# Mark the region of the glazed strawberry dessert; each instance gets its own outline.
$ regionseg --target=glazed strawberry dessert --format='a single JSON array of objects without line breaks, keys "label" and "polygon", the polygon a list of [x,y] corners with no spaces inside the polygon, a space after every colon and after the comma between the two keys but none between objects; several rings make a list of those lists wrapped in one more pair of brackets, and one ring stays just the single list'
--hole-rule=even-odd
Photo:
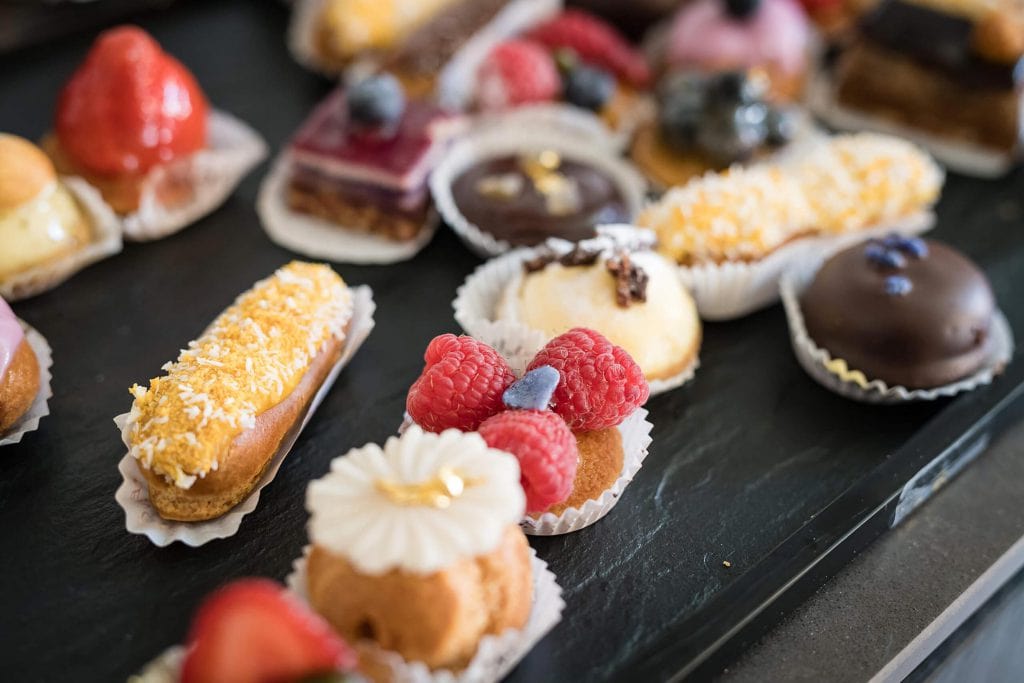
[{"label": "glazed strawberry dessert", "polygon": [[409,418],[425,430],[435,432],[453,429],[478,432],[492,448],[509,452],[519,460],[528,516],[537,517],[547,512],[559,515],[569,509],[579,509],[587,500],[595,500],[615,483],[623,470],[624,450],[619,426],[647,400],[650,389],[638,365],[627,352],[593,330],[577,328],[551,340],[533,359],[519,380],[505,360],[495,349],[470,337],[447,334],[435,338],[426,349],[424,371],[411,388],[406,401]]},{"label": "glazed strawberry dessert", "polygon": [[351,675],[357,664],[356,653],[335,633],[327,622],[275,582],[264,579],[240,579],[222,588],[206,599],[197,612],[189,632],[180,674],[180,683],[278,683],[304,681],[339,682],[363,680]]},{"label": "glazed strawberry dessert", "polygon": [[[150,170],[199,151],[207,145],[208,102],[192,74],[177,60],[163,51],[157,42],[143,30],[130,25],[107,30],[97,38],[86,58],[63,88],[57,105],[54,134],[44,144],[62,174],[82,176],[99,188],[107,202],[119,213],[126,214],[138,208],[142,181]],[[188,187],[168,185],[162,191],[167,204],[187,199]]]}]

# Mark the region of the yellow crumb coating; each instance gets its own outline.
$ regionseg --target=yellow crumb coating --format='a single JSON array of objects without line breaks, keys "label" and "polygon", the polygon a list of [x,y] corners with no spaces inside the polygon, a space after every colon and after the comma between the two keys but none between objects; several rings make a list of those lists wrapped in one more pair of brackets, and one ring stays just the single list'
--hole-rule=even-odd
[{"label": "yellow crumb coating", "polygon": [[135,399],[130,416],[129,443],[131,454],[145,466],[183,488],[189,488],[196,479],[219,467],[219,457],[228,452],[231,442],[246,429],[254,427],[256,416],[280,403],[299,384],[314,358],[334,338],[343,338],[352,309],[351,293],[341,278],[327,266],[293,261],[243,294],[171,363],[163,366],[166,375],[151,380],[148,389],[135,384],[130,390]]},{"label": "yellow crumb coating", "polygon": [[807,234],[836,234],[874,227],[883,222],[906,218],[929,208],[937,201],[943,181],[943,172],[928,155],[910,143],[893,137],[865,133],[833,137],[786,161],[712,173],[669,191],[657,202],[646,208],[637,219],[637,225],[654,230],[658,237],[660,252],[681,264],[757,260],[791,240]]},{"label": "yellow crumb coating", "polygon": [[834,137],[830,143],[797,160],[797,178],[814,213],[811,227],[830,234],[844,233],[909,216],[934,205],[938,199],[943,182],[943,173],[931,158],[910,142],[896,138],[873,134],[859,134]]},{"label": "yellow crumb coating", "polygon": [[327,0],[320,19],[324,37],[333,54],[338,57],[351,58],[366,50],[378,50],[392,48],[398,40],[426,21],[446,6],[452,4],[454,0]]}]

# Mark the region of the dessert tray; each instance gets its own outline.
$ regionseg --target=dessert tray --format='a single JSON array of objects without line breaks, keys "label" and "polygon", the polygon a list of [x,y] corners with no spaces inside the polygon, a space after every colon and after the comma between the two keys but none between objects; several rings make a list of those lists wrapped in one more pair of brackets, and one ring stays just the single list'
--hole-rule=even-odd
[{"label": "dessert tray", "polygon": [[[306,542],[306,483],[324,474],[334,456],[392,435],[431,337],[460,330],[450,307],[457,288],[481,262],[450,230],[441,230],[414,260],[383,267],[333,264],[349,284],[371,286],[377,306],[374,333],[338,379],[237,534],[193,549],[177,543],[163,549],[125,530],[123,512],[114,499],[123,448],[109,418],[130,408],[129,386],[175,355],[181,340],[192,338],[247,286],[296,256],[271,242],[259,227],[255,207],[264,163],[223,207],[193,227],[164,241],[136,246],[77,275],[69,286],[18,304],[18,315],[45,334],[53,349],[55,389],[44,428],[4,450],[0,463],[0,543],[15,560],[5,563],[0,613],[13,618],[0,650],[9,680],[55,680],[74,670],[76,681],[123,681],[184,637],[189,618],[202,597],[229,579],[250,574],[283,580]],[[696,380],[648,401],[653,441],[643,467],[607,518],[570,536],[531,537],[530,544],[559,580],[566,606],[564,618],[505,679],[509,681],[656,680],[716,673],[976,456],[1003,425],[1024,413],[1024,364],[1018,358],[991,384],[955,398],[891,406],[859,404],[823,389],[803,371],[794,356],[781,304],[741,319],[707,325]],[[135,17],[171,50],[200,65],[208,83],[224,83],[231,104],[278,150],[331,85],[292,61],[282,35],[289,11],[284,3],[177,3],[159,14]],[[947,182],[933,235],[964,251],[987,271],[1011,329],[1024,335],[1024,251],[1019,174],[987,184],[953,175]],[[91,35],[82,36],[6,58],[0,101],[20,104],[0,109],[0,129],[42,134],[52,106],[36,84],[59,82],[87,49]]]}]

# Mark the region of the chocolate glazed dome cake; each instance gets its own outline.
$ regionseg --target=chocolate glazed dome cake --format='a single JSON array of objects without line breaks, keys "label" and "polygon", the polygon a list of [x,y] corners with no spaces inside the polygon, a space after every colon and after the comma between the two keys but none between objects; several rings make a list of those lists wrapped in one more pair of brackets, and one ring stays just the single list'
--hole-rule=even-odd
[{"label": "chocolate glazed dome cake", "polygon": [[984,366],[990,349],[990,330],[995,309],[994,297],[986,277],[974,263],[950,247],[934,241],[891,236],[881,240],[871,240],[836,254],[821,267],[800,301],[808,335],[834,358],[844,359],[851,370],[860,370],[870,379],[914,389],[933,388],[964,378]]}]

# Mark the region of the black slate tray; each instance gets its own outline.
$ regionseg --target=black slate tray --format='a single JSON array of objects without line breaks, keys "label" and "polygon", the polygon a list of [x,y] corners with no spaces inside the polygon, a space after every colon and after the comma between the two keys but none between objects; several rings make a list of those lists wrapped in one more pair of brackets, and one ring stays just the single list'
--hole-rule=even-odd
[{"label": "black slate tray", "polygon": [[[54,350],[54,398],[39,431],[0,453],[0,546],[5,554],[0,586],[0,659],[10,680],[120,681],[184,636],[192,611],[204,595],[225,581],[248,574],[283,578],[305,542],[303,497],[307,482],[325,473],[333,456],[393,434],[426,345],[435,334],[458,330],[449,308],[456,288],[479,262],[446,230],[412,263],[377,268],[338,266],[348,282],[372,285],[378,305],[377,328],[324,402],[279,474],[235,537],[194,549],[178,545],[162,550],[124,531],[123,514],[113,499],[123,450],[111,418],[129,407],[128,385],[149,378],[241,291],[291,258],[260,230],[253,208],[261,167],[218,212],[182,233],[158,243],[128,246],[124,253],[82,273],[56,291],[16,305],[14,310],[47,336]],[[992,386],[952,401],[886,408],[852,404],[820,388],[799,369],[790,350],[783,313],[778,306],[736,322],[708,325],[697,380],[648,404],[655,427],[651,455],[612,515],[593,527],[566,537],[531,540],[565,588],[565,619],[514,672],[512,681],[655,680],[713,673],[978,452],[1001,421],[1020,416],[1024,364],[1018,362]],[[277,149],[327,90],[327,84],[296,66],[284,48],[285,9],[275,2],[180,2],[165,12],[135,18],[194,71],[215,104],[250,121]],[[1020,172],[996,183],[951,177],[940,208],[937,235],[959,246],[986,268],[1013,328],[1024,331],[1024,309],[1014,295],[1024,284]],[[57,90],[87,49],[91,34],[4,58],[0,79],[0,129],[36,138],[48,130]]]}]

